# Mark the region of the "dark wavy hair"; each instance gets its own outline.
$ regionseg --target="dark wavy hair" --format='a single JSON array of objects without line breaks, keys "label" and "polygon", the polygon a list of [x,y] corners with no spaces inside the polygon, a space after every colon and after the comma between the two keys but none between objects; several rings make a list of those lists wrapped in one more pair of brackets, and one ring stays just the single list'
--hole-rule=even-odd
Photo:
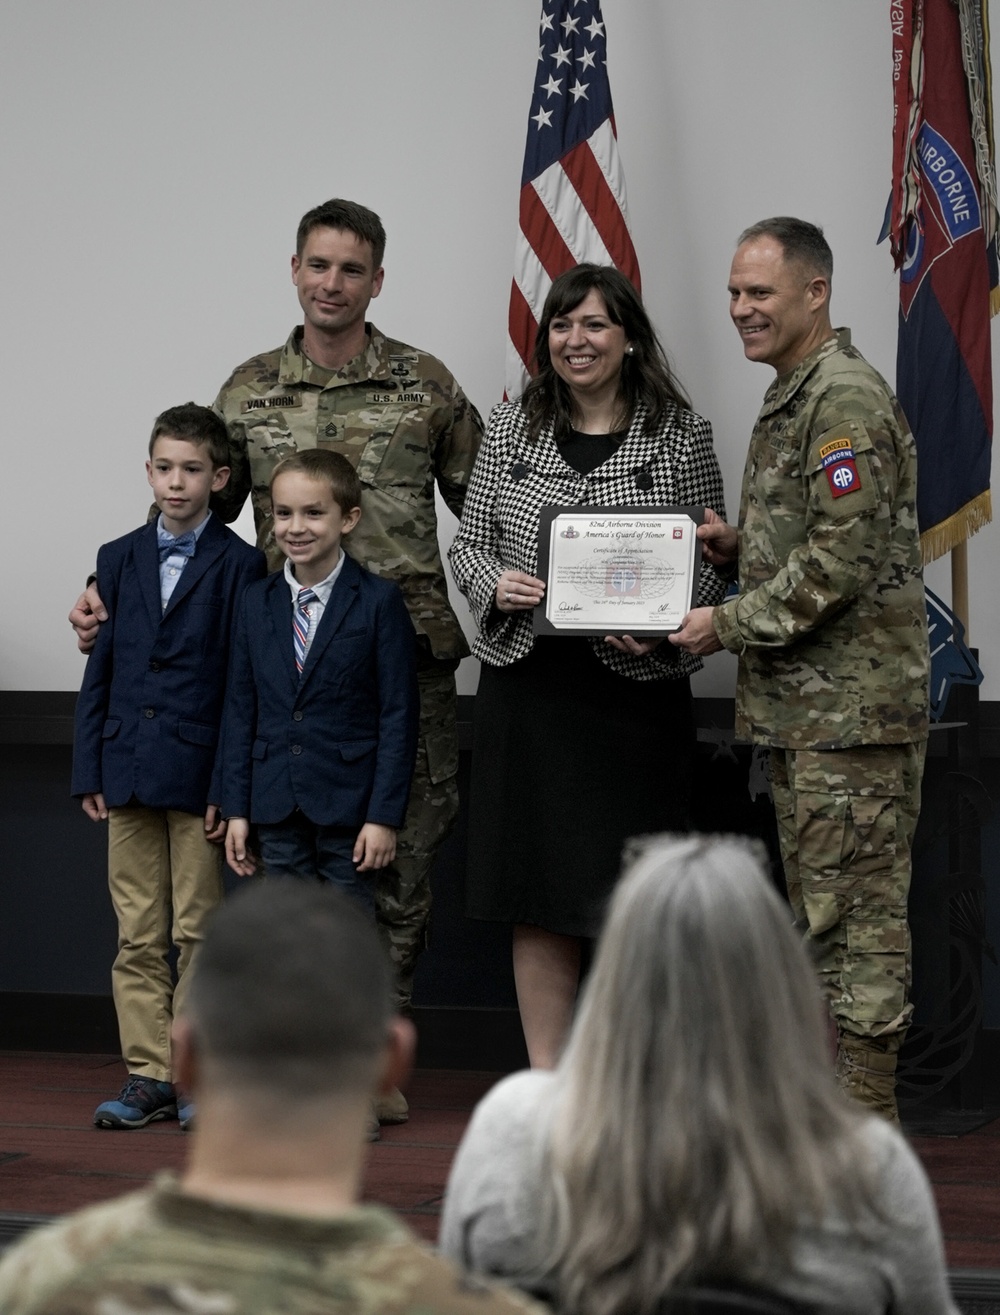
[{"label": "dark wavy hair", "polygon": [[550,422],[557,442],[567,438],[572,428],[573,403],[570,389],[555,371],[549,351],[548,336],[552,320],[576,308],[592,290],[600,293],[612,323],[622,327],[633,350],[622,362],[619,392],[623,421],[629,424],[640,402],[646,409],[644,432],[655,433],[672,407],[691,409],[690,402],[672,372],[663,347],[634,286],[615,267],[583,263],[555,278],[545,302],[537,333],[533,359],[537,374],[528,384],[520,400],[527,418],[529,437],[533,442]]}]

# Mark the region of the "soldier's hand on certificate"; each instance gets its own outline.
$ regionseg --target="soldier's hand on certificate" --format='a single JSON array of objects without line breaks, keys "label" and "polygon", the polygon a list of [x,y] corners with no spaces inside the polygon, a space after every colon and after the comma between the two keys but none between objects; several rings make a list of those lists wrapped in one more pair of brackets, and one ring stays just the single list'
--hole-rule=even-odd
[{"label": "soldier's hand on certificate", "polygon": [[545,591],[545,585],[542,580],[520,571],[504,570],[500,576],[496,585],[495,604],[499,611],[509,614],[532,609],[541,601]]},{"label": "soldier's hand on certificate", "polygon": [[708,607],[694,608],[684,617],[680,629],[668,636],[669,642],[693,655],[704,656],[721,650],[723,646],[720,641],[713,626],[713,618],[714,608]]},{"label": "soldier's hand on certificate", "polygon": [[616,636],[608,635],[604,637],[604,642],[624,653],[640,657],[647,656],[663,642],[663,636],[644,640],[637,640],[628,635]]},{"label": "soldier's hand on certificate", "polygon": [[701,542],[704,559],[710,564],[717,567],[731,566],[736,560],[738,555],[738,531],[726,522],[712,508],[705,508],[705,521],[697,528],[697,537]]}]

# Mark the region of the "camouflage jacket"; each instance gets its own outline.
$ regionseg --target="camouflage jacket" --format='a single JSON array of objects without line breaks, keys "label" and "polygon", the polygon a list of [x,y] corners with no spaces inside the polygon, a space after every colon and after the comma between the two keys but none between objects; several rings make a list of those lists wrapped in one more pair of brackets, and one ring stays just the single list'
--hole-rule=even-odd
[{"label": "camouflage jacket", "polygon": [[851,345],[849,331],[844,328],[768,389],[752,437],[743,481],[739,526],[739,596],[714,610],[714,627],[724,647],[739,654],[736,733],[753,741],[791,749],[828,749],[919,741],[927,736],[929,657],[916,511],[916,451],[906,420],[888,385]]},{"label": "camouflage jacket", "polygon": [[459,516],[482,434],[482,420],[447,369],[435,357],[384,336],[370,324],[368,348],[338,372],[316,366],[301,351],[301,328],[294,330],[283,348],[253,358],[237,368],[221,389],[214,406],[229,428],[232,472],[229,483],[212,504],[226,521],[234,520],[251,492],[259,545],[267,554],[272,571],[284,560],[274,544],[268,487],[272,470],[280,459],[302,449],[326,446],[343,453],[356,467],[363,486],[362,519],[345,543],[351,555],[376,574],[388,576],[399,584],[418,633],[427,635],[434,657],[453,660],[468,655],[468,646],[450,604],[438,542],[434,484],[455,516]]},{"label": "camouflage jacket", "polygon": [[512,1292],[469,1276],[419,1243],[393,1215],[378,1207],[362,1206],[327,1220],[218,1204],[183,1193],[170,1174],[163,1174],[152,1187],[79,1212],[31,1234],[8,1252],[0,1266],[0,1309],[7,1315],[99,1315],[112,1309],[119,1315],[161,1315],[166,1310],[201,1312],[239,1311],[243,1315],[313,1315],[319,1311],[363,1312],[367,1315],[540,1315],[541,1308]]}]

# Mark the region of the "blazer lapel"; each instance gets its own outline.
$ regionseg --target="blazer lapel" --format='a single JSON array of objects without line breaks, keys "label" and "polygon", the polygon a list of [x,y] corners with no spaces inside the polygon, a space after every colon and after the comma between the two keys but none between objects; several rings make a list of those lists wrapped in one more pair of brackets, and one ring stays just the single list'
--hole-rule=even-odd
[{"label": "blazer lapel", "polygon": [[361,568],[345,553],[344,565],[334,587],[307,655],[302,675],[302,685],[306,683],[317,662],[339,628],[358,595]]},{"label": "blazer lapel", "polygon": [[164,617],[169,616],[191,591],[213,563],[222,555],[226,545],[226,538],[223,526],[213,514],[198,540],[194,555],[187,560],[164,612]]},{"label": "blazer lapel", "polygon": [[140,589],[149,617],[154,632],[159,625],[163,614],[159,570],[159,556],[156,523],[152,522],[143,528],[134,543],[133,554]]},{"label": "blazer lapel", "polygon": [[297,688],[299,682],[299,675],[295,662],[295,655],[292,631],[292,605],[290,589],[281,569],[268,578],[267,612],[272,629],[272,642],[290,682]]}]

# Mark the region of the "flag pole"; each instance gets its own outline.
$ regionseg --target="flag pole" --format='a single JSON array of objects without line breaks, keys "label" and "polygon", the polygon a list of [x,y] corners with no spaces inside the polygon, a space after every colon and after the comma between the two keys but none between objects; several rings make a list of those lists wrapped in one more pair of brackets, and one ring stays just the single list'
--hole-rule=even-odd
[{"label": "flag pole", "polygon": [[964,540],[951,551],[951,610],[965,628],[965,642],[971,645],[970,631],[969,600],[968,541]]}]

